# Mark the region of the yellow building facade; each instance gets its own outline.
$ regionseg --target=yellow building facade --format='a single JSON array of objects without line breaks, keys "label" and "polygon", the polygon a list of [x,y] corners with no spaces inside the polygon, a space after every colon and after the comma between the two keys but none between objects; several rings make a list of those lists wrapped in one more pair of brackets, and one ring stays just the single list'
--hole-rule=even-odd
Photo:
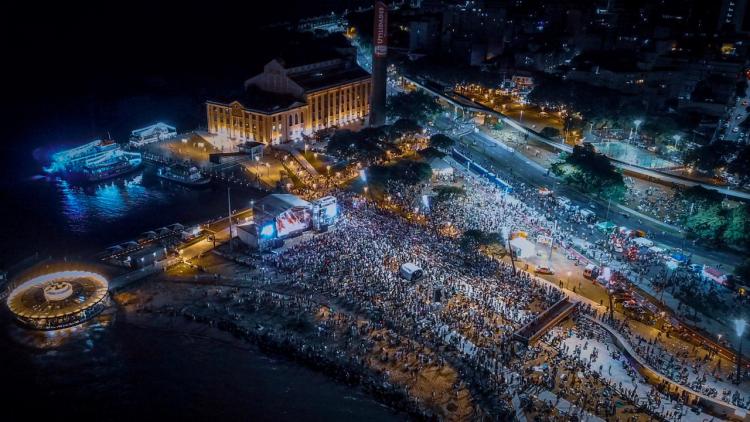
[{"label": "yellow building facade", "polygon": [[363,121],[369,115],[372,84],[371,75],[349,59],[336,59],[286,68],[281,60],[273,60],[264,66],[263,73],[245,81],[245,97],[227,102],[207,101],[208,133],[225,136],[238,143],[252,141],[274,144],[303,139],[303,135],[309,135],[318,130]]}]

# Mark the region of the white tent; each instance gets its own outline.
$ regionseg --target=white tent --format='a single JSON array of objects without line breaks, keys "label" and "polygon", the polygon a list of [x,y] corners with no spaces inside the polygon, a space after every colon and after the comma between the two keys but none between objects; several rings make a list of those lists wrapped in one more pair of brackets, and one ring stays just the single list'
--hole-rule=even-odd
[{"label": "white tent", "polygon": [[449,176],[453,175],[453,167],[447,162],[444,159],[435,157],[437,158],[430,159],[429,164],[432,170],[432,174],[435,176]]},{"label": "white tent", "polygon": [[525,238],[521,237],[516,237],[510,241],[510,245],[514,252],[517,257],[522,259],[530,257],[535,255],[535,248],[534,244]]},{"label": "white tent", "polygon": [[650,247],[654,246],[654,242],[646,238],[640,237],[639,237],[632,240],[633,243],[640,247]]},{"label": "white tent", "polygon": [[665,250],[662,248],[655,246],[653,246],[649,248],[649,252],[650,251],[654,253],[663,253]]}]

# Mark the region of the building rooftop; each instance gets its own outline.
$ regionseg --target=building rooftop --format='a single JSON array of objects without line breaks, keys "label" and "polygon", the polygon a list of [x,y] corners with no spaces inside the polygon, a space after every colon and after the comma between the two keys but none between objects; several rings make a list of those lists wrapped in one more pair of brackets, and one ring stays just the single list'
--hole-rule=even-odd
[{"label": "building rooftop", "polygon": [[229,104],[235,101],[239,102],[244,108],[268,114],[271,114],[304,104],[304,102],[294,96],[286,94],[281,94],[264,91],[251,85],[243,94],[238,97],[223,98],[214,102],[225,104]]},{"label": "building rooftop", "polygon": [[134,130],[131,133],[132,136],[148,137],[153,135],[155,131],[159,130],[176,131],[176,128],[161,122],[159,122],[152,125],[142,128]]},{"label": "building rooftop", "polygon": [[260,146],[265,146],[265,144],[260,142],[254,141],[247,141],[241,144],[240,143],[240,147],[247,148],[254,148]]},{"label": "building rooftop", "polygon": [[293,81],[299,85],[307,92],[312,92],[344,83],[357,81],[369,78],[372,75],[356,64],[327,69],[322,69],[307,73],[292,75],[290,77]]},{"label": "building rooftop", "polygon": [[311,207],[311,203],[291,194],[271,194],[255,202],[253,209],[253,211],[256,223],[265,221],[276,217],[286,211],[293,208],[302,207],[308,208]]}]

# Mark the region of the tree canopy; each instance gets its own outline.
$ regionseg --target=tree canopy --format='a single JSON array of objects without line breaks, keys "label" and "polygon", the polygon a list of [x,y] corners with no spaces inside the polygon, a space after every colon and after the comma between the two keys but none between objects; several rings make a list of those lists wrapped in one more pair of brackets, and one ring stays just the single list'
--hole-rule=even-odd
[{"label": "tree canopy", "polygon": [[696,148],[688,152],[685,156],[685,164],[692,165],[703,171],[712,173],[718,168],[727,166],[730,162],[737,151],[737,144],[727,141],[717,141],[712,143]]},{"label": "tree canopy", "polygon": [[354,132],[349,130],[340,130],[334,133],[327,146],[327,152],[332,155],[342,159],[348,159],[370,163],[384,158],[386,154],[386,150],[382,144],[386,137],[385,129],[379,128],[366,128],[358,132]]},{"label": "tree canopy", "polygon": [[403,137],[411,137],[416,135],[422,131],[422,128],[415,120],[406,118],[401,118],[391,125],[387,127],[388,137],[391,142],[394,142]]},{"label": "tree canopy", "polygon": [[451,198],[455,196],[465,196],[466,192],[463,187],[447,185],[439,185],[441,186],[436,186],[432,189],[436,192],[436,201],[443,201]]},{"label": "tree canopy", "polygon": [[446,151],[453,147],[455,143],[454,139],[446,135],[442,134],[435,134],[430,137],[430,143],[429,141],[430,146],[439,150]]},{"label": "tree canopy", "polygon": [[717,244],[722,243],[736,249],[750,248],[750,210],[747,204],[741,204],[731,208],[725,208],[719,203],[708,203],[702,208],[685,218],[685,228],[691,236]]},{"label": "tree canopy", "polygon": [[742,205],[734,208],[729,211],[727,217],[727,222],[722,237],[723,242],[728,245],[735,245],[741,247],[745,247],[750,246],[750,213],[746,205]]},{"label": "tree canopy", "polygon": [[432,96],[420,90],[416,90],[408,93],[401,93],[388,97],[387,104],[387,112],[388,116],[414,120],[418,122],[422,122],[427,120],[440,111],[440,106]]},{"label": "tree canopy", "polygon": [[426,162],[404,159],[398,161],[394,164],[386,165],[374,165],[369,168],[370,179],[372,183],[384,185],[388,182],[392,182],[407,185],[415,185],[426,181],[430,179],[432,175],[431,167]]},{"label": "tree canopy", "polygon": [[506,252],[501,234],[494,232],[486,232],[479,230],[470,229],[470,230],[465,231],[460,241],[460,246],[466,251],[472,253],[480,249],[491,255],[498,255],[503,256]]},{"label": "tree canopy", "polygon": [[596,152],[593,146],[589,144],[581,146],[575,146],[572,153],[566,156],[564,160],[553,164],[551,168],[553,173],[563,178],[565,182],[574,186],[584,192],[592,193],[605,198],[617,200],[623,196],[626,190],[622,175],[611,163],[607,157]]},{"label": "tree canopy", "polygon": [[586,120],[599,124],[605,124],[610,127],[630,127],[634,119],[645,115],[646,109],[638,97],[626,95],[610,89],[591,85],[583,82],[562,79],[554,76],[541,75],[537,78],[537,84],[534,89],[529,95],[529,99],[532,103],[552,107],[570,107],[574,111],[581,113]]},{"label": "tree canopy", "polygon": [[715,204],[705,209],[688,216],[685,222],[685,228],[689,233],[698,238],[711,241],[716,241],[721,238],[722,231],[726,224],[726,220],[722,208],[720,204]]},{"label": "tree canopy", "polygon": [[696,185],[684,190],[680,194],[681,198],[685,200],[697,203],[700,208],[710,204],[720,203],[723,198],[722,194],[715,190],[706,188],[700,185]]}]

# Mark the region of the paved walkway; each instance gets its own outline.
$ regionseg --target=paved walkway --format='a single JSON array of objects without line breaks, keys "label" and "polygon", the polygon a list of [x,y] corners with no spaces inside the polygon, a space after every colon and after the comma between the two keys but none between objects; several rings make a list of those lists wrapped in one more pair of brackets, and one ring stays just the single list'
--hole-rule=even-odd
[{"label": "paved walkway", "polygon": [[719,399],[710,397],[678,383],[663,375],[642,359],[640,355],[636,353],[633,347],[628,340],[615,329],[609,325],[595,318],[584,315],[584,317],[602,327],[610,333],[618,341],[618,345],[648,373],[647,379],[656,378],[658,383],[667,382],[670,386],[670,390],[675,389],[679,391],[683,390],[694,396],[699,398],[703,404],[711,403],[731,411],[739,418],[744,418],[748,415],[748,411],[732,404]]},{"label": "paved walkway", "polygon": [[320,175],[317,171],[301,153],[295,148],[291,148],[290,151],[292,155],[299,163],[311,176],[316,177]]}]

